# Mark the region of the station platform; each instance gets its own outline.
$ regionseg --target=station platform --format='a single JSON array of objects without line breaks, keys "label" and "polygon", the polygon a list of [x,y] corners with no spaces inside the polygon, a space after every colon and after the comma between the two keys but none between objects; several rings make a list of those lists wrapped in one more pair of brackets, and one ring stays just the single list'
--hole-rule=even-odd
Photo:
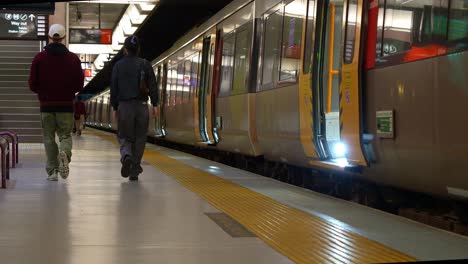
[{"label": "station platform", "polygon": [[428,226],[397,216],[306,190],[185,153],[149,144],[144,155],[143,172],[138,182],[130,182],[120,176],[119,154],[115,135],[87,128],[81,137],[74,137],[74,146],[69,179],[48,183],[44,169],[45,153],[41,144],[21,144],[19,168],[12,169],[8,189],[0,191],[0,262],[9,264],[26,263],[209,263],[393,263],[417,261],[468,259],[468,238]]}]

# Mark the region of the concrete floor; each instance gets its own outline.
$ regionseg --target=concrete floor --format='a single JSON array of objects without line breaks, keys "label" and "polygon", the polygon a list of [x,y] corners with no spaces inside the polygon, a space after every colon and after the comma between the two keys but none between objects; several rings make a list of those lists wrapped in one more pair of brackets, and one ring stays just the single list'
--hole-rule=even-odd
[{"label": "concrete floor", "polygon": [[468,259],[468,237],[442,230],[401,217],[354,203],[318,193],[245,171],[181,152],[150,144],[146,146],[188,165],[195,167],[228,180],[274,199],[287,205],[301,210],[331,222],[345,229],[375,241],[421,260],[439,260]]},{"label": "concrete floor", "polygon": [[[8,190],[0,190],[0,263],[14,264],[19,263],[144,263],[292,263],[289,259],[275,251],[257,237],[234,238],[224,231],[204,213],[220,212],[171,178],[163,174],[156,168],[144,163],[144,173],[137,184],[120,177],[120,165],[117,145],[85,132],[82,138],[74,138],[74,148],[69,179],[56,182],[46,182],[44,149],[41,145],[21,145],[20,167],[11,170],[12,179]],[[468,257],[468,238],[440,230],[396,216],[293,186],[184,153],[148,144],[147,146],[181,162],[228,180],[286,204],[322,218],[348,230],[422,260],[463,259]]]},{"label": "concrete floor", "polygon": [[19,167],[11,170],[11,179],[9,189],[0,191],[0,263],[16,264],[23,263],[45,263],[49,264],[82,263],[116,264],[123,263],[291,263],[289,259],[278,253],[256,237],[233,238],[208,217],[204,213],[218,211],[196,195],[148,164],[143,166],[145,171],[140,182],[134,183],[120,177],[120,165],[117,147],[111,143],[85,133],[83,137],[74,139],[74,148],[69,179],[56,182],[47,182],[44,167],[44,152],[41,145],[21,145]]}]

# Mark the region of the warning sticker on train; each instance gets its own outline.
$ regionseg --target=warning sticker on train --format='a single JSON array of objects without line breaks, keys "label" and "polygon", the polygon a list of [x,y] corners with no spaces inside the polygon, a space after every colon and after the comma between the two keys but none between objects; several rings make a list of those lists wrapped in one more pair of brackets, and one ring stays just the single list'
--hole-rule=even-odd
[{"label": "warning sticker on train", "polygon": [[376,112],[377,124],[377,136],[384,138],[393,138],[394,136],[393,114],[393,111],[378,111]]}]

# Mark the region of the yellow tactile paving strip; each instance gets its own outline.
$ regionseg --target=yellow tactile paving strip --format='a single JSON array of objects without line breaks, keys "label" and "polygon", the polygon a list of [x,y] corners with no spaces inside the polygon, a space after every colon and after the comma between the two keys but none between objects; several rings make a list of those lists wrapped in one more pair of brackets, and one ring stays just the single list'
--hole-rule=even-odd
[{"label": "yellow tactile paving strip", "polygon": [[[416,259],[371,240],[344,229],[337,225],[297,209],[285,205],[268,197],[203,171],[184,164],[153,150],[147,149],[144,156],[145,160],[201,197],[217,208],[233,218],[272,247],[292,260],[297,263],[382,263],[415,261]],[[99,135],[109,139],[112,137]]]}]

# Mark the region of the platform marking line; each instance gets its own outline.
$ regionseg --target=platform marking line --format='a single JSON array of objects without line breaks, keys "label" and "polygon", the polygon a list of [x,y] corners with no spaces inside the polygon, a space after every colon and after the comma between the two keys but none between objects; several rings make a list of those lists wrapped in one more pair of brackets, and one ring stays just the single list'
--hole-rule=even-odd
[{"label": "platform marking line", "polygon": [[[298,209],[283,204],[271,198],[199,169],[192,167],[151,149],[145,149],[144,160],[192,191],[218,209],[233,218],[276,250],[297,263],[384,263],[416,261],[416,259],[391,248],[347,230],[337,225]],[[115,142],[115,137],[101,134],[92,133]]]}]

